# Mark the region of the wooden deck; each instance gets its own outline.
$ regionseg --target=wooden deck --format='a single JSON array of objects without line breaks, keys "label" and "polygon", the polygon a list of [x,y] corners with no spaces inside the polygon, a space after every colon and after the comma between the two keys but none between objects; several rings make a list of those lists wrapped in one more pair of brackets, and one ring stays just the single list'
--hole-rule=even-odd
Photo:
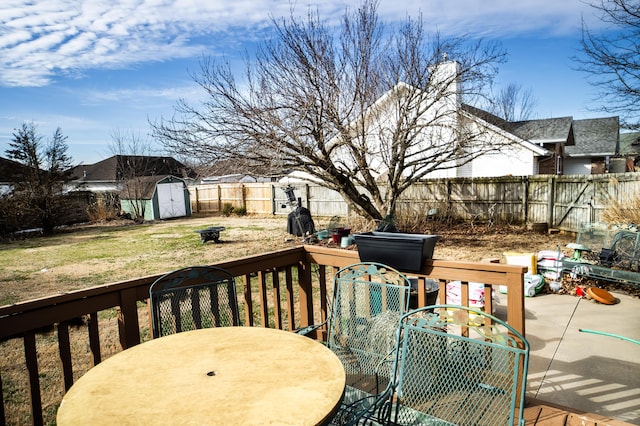
[{"label": "wooden deck", "polygon": [[[106,357],[150,339],[150,320],[147,305],[150,284],[163,273],[127,281],[102,285],[0,307],[0,357],[6,358],[15,352],[19,355],[15,364],[0,370],[0,424],[26,424],[41,425],[54,423],[56,409],[64,393],[83,373]],[[244,325],[291,330],[322,322],[328,314],[327,296],[331,290],[332,278],[337,269],[359,261],[357,252],[313,246],[301,246],[260,255],[224,261],[216,264],[235,275]],[[434,260],[425,262],[422,272],[410,274],[420,280],[434,279],[440,282],[439,300],[446,300],[446,282],[453,280],[461,281],[461,304],[468,306],[470,302],[469,282],[484,282],[485,292],[490,293],[495,286],[507,286],[506,322],[525,335],[525,320],[523,275],[526,267],[493,263]],[[527,425],[549,425],[621,426],[627,423],[535,400],[529,400],[526,409]],[[427,306],[427,293],[424,285],[418,285],[417,306]],[[492,298],[488,298],[484,305],[485,311],[492,312]],[[324,332],[318,332],[315,337],[322,339]],[[78,318],[83,318],[82,324],[74,325]]]},{"label": "wooden deck", "polygon": [[524,414],[526,425],[537,426],[623,426],[632,424],[591,413],[585,413],[557,405],[548,402],[530,398],[527,398]]}]

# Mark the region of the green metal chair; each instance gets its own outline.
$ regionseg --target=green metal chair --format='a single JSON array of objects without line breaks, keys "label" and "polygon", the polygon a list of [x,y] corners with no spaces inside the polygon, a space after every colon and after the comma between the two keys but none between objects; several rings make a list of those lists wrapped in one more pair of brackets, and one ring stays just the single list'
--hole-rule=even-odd
[{"label": "green metal chair", "polygon": [[485,425],[505,425],[524,424],[523,414],[529,354],[529,344],[521,334],[500,319],[476,309],[453,305],[435,305],[411,311],[402,317],[398,331],[399,344],[396,359],[395,389],[389,394],[388,402],[388,423],[400,425],[418,424]]},{"label": "green metal chair", "polygon": [[211,266],[195,266],[181,269],[170,272],[157,279],[150,287],[150,299],[152,319],[153,337],[155,338],[179,332],[202,328],[240,325],[239,314],[234,277],[227,270]]},{"label": "green metal chair", "polygon": [[341,360],[346,372],[347,384],[342,406],[334,420],[337,424],[348,424],[356,422],[375,408],[380,397],[390,385],[394,370],[393,356],[396,350],[396,332],[401,316],[408,311],[411,283],[405,275],[390,267],[376,263],[364,262],[351,265],[339,270],[335,276],[332,304],[327,324],[328,330],[327,345]]}]

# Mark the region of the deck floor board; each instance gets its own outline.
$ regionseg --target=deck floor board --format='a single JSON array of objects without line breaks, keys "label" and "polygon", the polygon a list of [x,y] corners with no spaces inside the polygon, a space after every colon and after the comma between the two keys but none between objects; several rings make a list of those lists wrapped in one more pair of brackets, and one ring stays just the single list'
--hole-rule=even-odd
[{"label": "deck floor board", "polygon": [[527,399],[524,414],[525,421],[527,426],[623,426],[632,424],[591,413],[586,413],[574,412],[569,408],[559,406],[539,400]]}]

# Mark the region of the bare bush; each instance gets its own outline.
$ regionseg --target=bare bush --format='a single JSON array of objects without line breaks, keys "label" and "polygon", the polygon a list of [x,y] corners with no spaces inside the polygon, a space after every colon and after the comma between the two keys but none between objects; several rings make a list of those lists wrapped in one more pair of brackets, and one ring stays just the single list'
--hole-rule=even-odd
[{"label": "bare bush", "polygon": [[608,201],[608,207],[603,213],[603,220],[608,223],[617,224],[640,224],[640,194],[635,194],[626,202],[622,202],[618,200],[611,198]]}]

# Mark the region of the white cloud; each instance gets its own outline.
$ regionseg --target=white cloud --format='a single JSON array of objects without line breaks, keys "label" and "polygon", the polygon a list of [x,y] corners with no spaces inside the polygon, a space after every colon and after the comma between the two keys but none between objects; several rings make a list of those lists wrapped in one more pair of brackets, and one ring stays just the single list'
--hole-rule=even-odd
[{"label": "white cloud", "polygon": [[137,105],[140,109],[149,109],[150,106],[166,105],[165,99],[171,103],[181,99],[189,101],[197,101],[202,95],[202,90],[194,84],[181,86],[160,88],[154,87],[139,87],[134,89],[102,90],[92,90],[85,92],[82,102],[89,104],[126,104],[130,107]]},{"label": "white cloud", "polygon": [[[321,2],[290,2],[286,0],[116,0],[108,2],[96,0],[4,0],[0,9],[0,86],[46,86],[53,77],[63,70],[72,70],[75,74],[93,68],[125,68],[137,63],[198,56],[206,51],[214,52],[218,43],[240,42],[239,38],[253,39],[253,33],[268,24],[270,17],[287,16],[293,3],[296,13],[305,14],[309,7],[320,9],[321,14],[332,19],[338,19],[347,4],[351,7],[358,4],[347,1],[329,0]],[[579,0],[455,0],[432,0],[417,2],[410,0],[381,0],[379,11],[385,20],[399,19],[422,12],[426,24],[446,34],[479,33],[502,36],[514,33],[544,30],[555,33],[574,30],[579,26],[582,12],[589,8]]]}]

